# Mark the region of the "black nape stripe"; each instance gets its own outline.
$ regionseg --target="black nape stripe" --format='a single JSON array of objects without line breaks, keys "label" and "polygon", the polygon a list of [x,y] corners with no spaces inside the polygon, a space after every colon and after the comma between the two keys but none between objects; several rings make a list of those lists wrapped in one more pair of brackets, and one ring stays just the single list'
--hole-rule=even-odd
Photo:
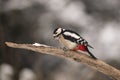
[{"label": "black nape stripe", "polygon": [[70,40],[72,42],[78,43],[76,41],[78,40],[73,37],[69,36],[67,36],[63,34],[63,36],[66,40]]}]

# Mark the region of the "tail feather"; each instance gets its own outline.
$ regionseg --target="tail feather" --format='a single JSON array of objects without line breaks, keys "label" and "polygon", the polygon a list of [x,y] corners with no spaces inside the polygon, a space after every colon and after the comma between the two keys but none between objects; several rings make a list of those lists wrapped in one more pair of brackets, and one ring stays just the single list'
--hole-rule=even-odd
[{"label": "tail feather", "polygon": [[88,44],[87,46],[93,49],[95,49],[90,45]]},{"label": "tail feather", "polygon": [[97,59],[89,50],[86,46],[86,50],[93,59]]}]

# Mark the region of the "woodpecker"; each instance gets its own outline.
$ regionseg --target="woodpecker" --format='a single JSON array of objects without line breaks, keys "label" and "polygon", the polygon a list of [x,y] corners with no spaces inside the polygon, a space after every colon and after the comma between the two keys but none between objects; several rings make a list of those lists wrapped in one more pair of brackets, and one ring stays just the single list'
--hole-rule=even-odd
[{"label": "woodpecker", "polygon": [[79,51],[79,50],[82,51],[86,52],[94,59],[98,59],[89,51],[88,47],[93,48],[91,45],[89,45],[87,41],[77,33],[71,30],[67,30],[62,28],[56,28],[53,33],[53,37],[58,40],[59,40],[59,41],[65,48],[70,50]]}]

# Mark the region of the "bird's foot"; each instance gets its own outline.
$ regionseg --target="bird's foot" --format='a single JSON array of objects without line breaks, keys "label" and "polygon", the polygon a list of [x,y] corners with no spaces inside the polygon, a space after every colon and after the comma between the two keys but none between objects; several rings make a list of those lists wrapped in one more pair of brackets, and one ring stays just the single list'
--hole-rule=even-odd
[{"label": "bird's foot", "polygon": [[64,47],[62,48],[64,51],[65,52],[67,51],[70,50]]}]

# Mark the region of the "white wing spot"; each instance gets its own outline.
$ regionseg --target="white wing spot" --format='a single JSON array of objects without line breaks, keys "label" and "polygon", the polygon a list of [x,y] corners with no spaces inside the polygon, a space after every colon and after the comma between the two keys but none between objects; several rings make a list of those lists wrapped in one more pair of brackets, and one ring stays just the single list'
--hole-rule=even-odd
[{"label": "white wing spot", "polygon": [[75,38],[78,39],[81,37],[73,33],[67,32],[64,33],[64,34]]}]

